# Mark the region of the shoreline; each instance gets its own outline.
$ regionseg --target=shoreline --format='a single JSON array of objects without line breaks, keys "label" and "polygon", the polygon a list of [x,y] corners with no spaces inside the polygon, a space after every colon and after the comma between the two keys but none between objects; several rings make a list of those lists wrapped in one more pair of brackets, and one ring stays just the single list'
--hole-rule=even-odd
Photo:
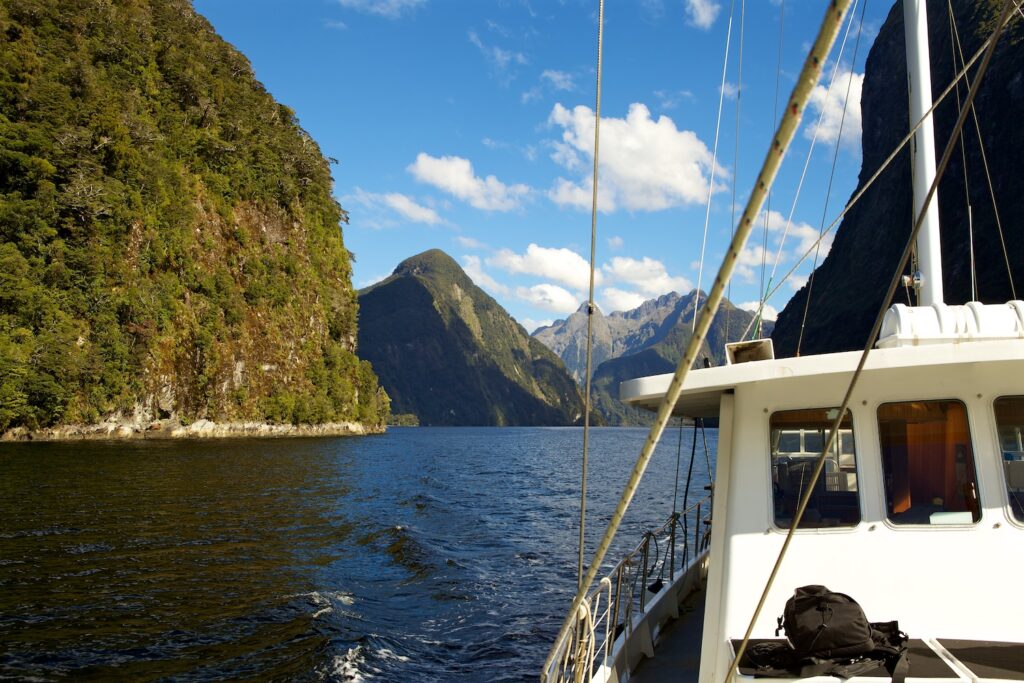
[{"label": "shoreline", "polygon": [[354,422],[344,422],[315,424],[278,424],[252,421],[218,423],[202,419],[186,425],[173,421],[159,421],[144,425],[118,421],[113,421],[87,425],[64,425],[33,430],[21,426],[0,434],[0,442],[9,443],[74,441],[107,440],[165,440],[188,439],[318,437],[337,436],[360,436],[385,433],[386,427],[377,428]]}]

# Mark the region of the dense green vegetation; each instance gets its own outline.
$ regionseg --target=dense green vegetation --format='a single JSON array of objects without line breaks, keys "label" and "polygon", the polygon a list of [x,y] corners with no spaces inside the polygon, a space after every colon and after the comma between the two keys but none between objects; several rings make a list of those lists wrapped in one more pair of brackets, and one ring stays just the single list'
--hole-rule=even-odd
[{"label": "dense green vegetation", "polygon": [[248,60],[218,36],[187,0],[5,0],[0,5],[0,432],[11,427],[93,422],[114,413],[215,420],[264,419],[285,422],[355,420],[381,426],[389,403],[368,363],[355,357],[357,301],[350,284],[350,260],[339,227],[346,214],[332,197],[329,166],[315,142],[299,126],[291,110],[275,101],[254,78]]},{"label": "dense green vegetation", "polygon": [[440,250],[430,250],[401,262],[391,277],[360,292],[359,345],[374,366],[394,403],[395,412],[414,414],[423,425],[564,425],[582,422],[583,404],[579,388],[558,357],[526,332],[497,302],[476,286],[452,258]]}]

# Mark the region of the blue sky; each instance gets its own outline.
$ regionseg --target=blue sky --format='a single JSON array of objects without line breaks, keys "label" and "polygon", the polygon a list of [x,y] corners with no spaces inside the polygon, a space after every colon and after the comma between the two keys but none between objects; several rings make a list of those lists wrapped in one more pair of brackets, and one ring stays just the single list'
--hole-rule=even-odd
[{"label": "blue sky", "polygon": [[[334,164],[335,193],[351,218],[344,230],[347,247],[356,254],[353,282],[360,289],[388,275],[402,259],[430,248],[442,248],[528,329],[566,315],[587,298],[597,32],[597,0],[195,0],[195,8],[251,60],[257,77],[279,101],[288,104]],[[741,4],[720,0],[606,0],[602,91],[596,300],[604,311],[623,310],[668,291],[688,291],[696,285],[710,186],[711,196],[703,286],[705,291],[732,232],[734,190],[739,214],[774,129],[776,81],[783,104],[825,9],[825,0],[752,0],[743,11],[742,78],[739,71]],[[767,279],[780,253],[776,282],[816,238],[823,219],[827,227],[848,199],[860,168],[860,88],[866,54],[892,3],[873,0],[860,23],[860,5],[841,59],[836,48],[772,193],[768,229],[754,232],[729,296],[738,305],[758,301],[764,250]],[[779,311],[810,271],[809,261],[767,302]],[[731,16],[730,50],[716,164],[713,154],[723,63]],[[827,207],[824,199],[838,139],[835,179]],[[795,192],[810,150],[810,164],[798,201]],[[847,90],[850,94],[841,137],[839,127]],[[813,151],[810,145],[819,116],[822,122]]]}]

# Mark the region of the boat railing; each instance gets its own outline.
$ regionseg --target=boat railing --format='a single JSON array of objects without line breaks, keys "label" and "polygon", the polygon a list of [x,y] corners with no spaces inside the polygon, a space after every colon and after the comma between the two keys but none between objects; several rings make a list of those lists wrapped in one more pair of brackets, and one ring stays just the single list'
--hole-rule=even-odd
[{"label": "boat railing", "polygon": [[542,673],[542,681],[549,683],[607,681],[622,650],[634,642],[634,631],[642,626],[651,629],[645,618],[663,591],[674,588],[674,582],[685,575],[703,558],[709,542],[711,499],[710,494],[681,512],[674,513],[657,529],[645,531],[639,543],[606,572],[580,605],[573,625],[553,647],[549,665]]}]

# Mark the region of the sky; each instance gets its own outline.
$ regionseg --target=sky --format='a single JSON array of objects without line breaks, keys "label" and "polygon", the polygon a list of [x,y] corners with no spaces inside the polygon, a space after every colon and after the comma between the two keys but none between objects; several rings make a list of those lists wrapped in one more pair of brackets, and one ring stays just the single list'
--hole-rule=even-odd
[{"label": "sky", "polygon": [[[403,259],[439,247],[457,260],[471,278],[530,331],[576,310],[588,298],[597,61],[598,1],[589,0],[194,0],[194,5],[224,38],[249,57],[257,77],[277,100],[289,106],[332,163],[335,195],[350,217],[343,230],[346,247],[355,254],[353,284],[361,289],[388,276]],[[767,149],[767,144],[827,5],[820,0],[606,0],[601,87],[595,299],[604,313],[629,309],[663,293],[709,287]],[[764,310],[770,319],[807,279],[814,253],[787,279],[782,278],[840,212],[855,186],[860,167],[860,95],[865,57],[891,6],[890,0],[855,5],[848,33],[844,26],[727,295],[736,305],[755,308],[769,280],[774,291]],[[823,259],[832,240],[824,238],[818,258]]]}]

